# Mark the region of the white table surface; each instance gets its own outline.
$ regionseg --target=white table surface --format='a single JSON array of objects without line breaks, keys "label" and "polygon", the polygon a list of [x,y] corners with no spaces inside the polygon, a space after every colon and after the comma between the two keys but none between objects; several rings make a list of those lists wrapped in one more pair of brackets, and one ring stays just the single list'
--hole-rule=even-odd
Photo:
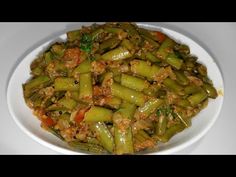
[{"label": "white table surface", "polygon": [[[157,23],[158,25],[172,29],[184,34],[190,37],[204,47],[214,58],[218,64],[223,74],[225,87],[224,96],[224,103],[220,115],[212,128],[205,137],[195,144],[179,153],[184,154],[236,154],[236,113],[236,59],[235,55],[236,49],[236,23]],[[1,82],[0,91],[0,154],[59,154],[47,148],[34,141],[18,128],[9,113],[6,101],[6,93],[8,81],[12,72],[21,58],[31,50],[35,47],[41,44],[56,35],[71,29],[75,29],[78,23],[0,23],[0,84]]]}]

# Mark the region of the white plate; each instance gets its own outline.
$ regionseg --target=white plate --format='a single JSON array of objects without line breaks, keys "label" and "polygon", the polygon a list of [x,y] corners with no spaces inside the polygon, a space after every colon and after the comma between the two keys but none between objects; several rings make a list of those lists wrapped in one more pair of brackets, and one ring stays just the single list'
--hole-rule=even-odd
[{"label": "white plate", "polygon": [[[66,34],[64,34],[43,44],[34,50],[26,56],[16,68],[12,75],[8,85],[7,94],[7,101],[9,110],[14,120],[21,129],[22,130],[33,139],[43,145],[63,154],[86,154],[83,152],[76,152],[70,149],[67,144],[48,132],[47,132],[40,127],[40,121],[32,114],[32,110],[29,109],[25,103],[23,96],[22,84],[26,82],[30,77],[30,65],[32,61],[36,58],[38,54],[43,52],[52,42],[57,41],[66,40]],[[187,147],[194,143],[204,136],[212,126],[216,120],[219,114],[222,107],[223,101],[223,96],[219,95],[215,100],[210,99],[209,103],[206,109],[203,110],[193,119],[192,126],[172,138],[168,143],[158,145],[158,151],[149,151],[144,153],[155,154],[167,154],[174,153],[178,151],[182,150]],[[209,78],[213,80],[214,86],[219,90],[224,91],[224,87],[222,75],[217,65],[211,56],[198,44],[194,41],[188,37],[175,31],[165,28],[157,26],[144,24],[138,24],[141,26],[145,27],[145,28],[161,30],[166,34],[173,38],[177,41],[185,44],[189,46],[191,50],[191,54],[196,55],[201,63],[207,66]]]}]

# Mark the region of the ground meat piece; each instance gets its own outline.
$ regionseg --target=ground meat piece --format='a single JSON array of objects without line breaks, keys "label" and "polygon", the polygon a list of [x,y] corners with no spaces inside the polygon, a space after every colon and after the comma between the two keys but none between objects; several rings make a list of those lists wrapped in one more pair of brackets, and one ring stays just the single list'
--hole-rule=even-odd
[{"label": "ground meat piece", "polygon": [[76,127],[71,127],[67,128],[63,130],[61,130],[61,134],[64,139],[68,142],[73,141],[74,140],[76,135],[77,129]]},{"label": "ground meat piece", "polygon": [[167,91],[167,96],[166,94],[167,98],[167,102],[168,104],[172,104],[176,103],[176,102],[179,98],[180,97],[176,94],[172,92]]},{"label": "ground meat piece", "polygon": [[91,64],[92,68],[92,72],[96,75],[99,75],[105,72],[106,66],[106,65],[104,61],[93,61]]},{"label": "ground meat piece", "polygon": [[125,132],[130,126],[131,120],[123,117],[120,115],[118,113],[116,117],[113,121],[115,125],[116,123],[116,125],[120,131],[121,131]]},{"label": "ground meat piece", "polygon": [[93,95],[96,96],[101,96],[102,95],[107,96],[111,95],[111,89],[108,87],[104,87],[94,86],[93,89]]},{"label": "ground meat piece", "polygon": [[149,148],[153,148],[155,145],[155,141],[150,139],[151,140],[146,140],[142,142],[135,141],[134,144],[134,148],[136,152]]},{"label": "ground meat piece", "polygon": [[78,48],[72,48],[70,49],[66,49],[66,50],[62,59],[65,61],[65,66],[68,68],[73,68],[77,66],[81,61],[80,60],[80,49]]},{"label": "ground meat piece", "polygon": [[158,73],[154,76],[154,81],[156,81],[160,83],[162,83],[164,79],[166,79],[169,75],[169,71],[167,69],[163,68],[161,68]]}]

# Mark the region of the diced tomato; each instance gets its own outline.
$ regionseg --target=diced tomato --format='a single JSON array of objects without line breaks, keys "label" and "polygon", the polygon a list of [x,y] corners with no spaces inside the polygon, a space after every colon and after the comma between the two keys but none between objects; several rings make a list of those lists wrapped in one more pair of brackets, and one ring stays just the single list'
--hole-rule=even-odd
[{"label": "diced tomato", "polygon": [[84,109],[82,109],[78,111],[74,119],[77,124],[79,124],[84,118],[85,113],[87,112],[88,108]]},{"label": "diced tomato", "polygon": [[49,117],[45,118],[47,119],[42,119],[42,123],[48,127],[50,127],[54,125],[55,125],[55,123],[53,119]]},{"label": "diced tomato", "polygon": [[157,37],[159,42],[161,43],[166,39],[166,35],[158,31],[157,30],[156,35]]}]

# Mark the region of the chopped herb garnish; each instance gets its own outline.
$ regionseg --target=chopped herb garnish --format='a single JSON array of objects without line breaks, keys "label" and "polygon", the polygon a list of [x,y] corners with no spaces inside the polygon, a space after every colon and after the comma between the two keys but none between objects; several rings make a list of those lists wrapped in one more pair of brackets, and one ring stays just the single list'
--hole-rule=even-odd
[{"label": "chopped herb garnish", "polygon": [[88,34],[83,34],[80,40],[80,49],[84,51],[89,53],[90,51],[91,53],[93,41],[91,36]]}]

